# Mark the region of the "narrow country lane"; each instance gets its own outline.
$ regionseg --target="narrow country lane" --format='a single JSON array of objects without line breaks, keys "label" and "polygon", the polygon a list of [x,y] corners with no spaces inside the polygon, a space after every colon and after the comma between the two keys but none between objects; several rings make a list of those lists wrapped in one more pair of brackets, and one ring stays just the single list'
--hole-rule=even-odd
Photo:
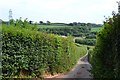
[{"label": "narrow country lane", "polygon": [[86,55],[79,59],[79,60],[75,66],[71,71],[66,74],[59,76],[55,77],[58,78],[92,78],[91,74],[90,74],[89,70],[91,70],[91,66],[89,62],[88,61],[88,54],[86,54]]}]

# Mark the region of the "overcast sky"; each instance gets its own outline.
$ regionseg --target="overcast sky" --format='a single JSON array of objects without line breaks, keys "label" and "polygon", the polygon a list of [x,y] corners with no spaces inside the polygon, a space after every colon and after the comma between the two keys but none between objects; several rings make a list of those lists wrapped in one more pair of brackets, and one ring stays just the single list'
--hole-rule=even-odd
[{"label": "overcast sky", "polygon": [[117,6],[116,0],[0,0],[0,19],[4,20],[8,20],[9,13],[9,9],[12,9],[12,13],[13,19],[15,19],[20,17],[24,18],[22,19],[28,18],[28,20],[38,21],[36,22],[42,21],[46,22],[47,20],[51,22],[62,22],[66,23],[75,22],[82,22],[89,23],[87,22],[94,23],[101,23],[105,20],[104,16],[111,16],[112,11],[118,12],[117,8],[118,4]]}]

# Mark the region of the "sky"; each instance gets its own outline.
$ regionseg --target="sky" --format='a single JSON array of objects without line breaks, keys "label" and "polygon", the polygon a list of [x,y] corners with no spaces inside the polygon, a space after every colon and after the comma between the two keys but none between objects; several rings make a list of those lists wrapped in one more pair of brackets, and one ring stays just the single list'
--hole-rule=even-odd
[{"label": "sky", "polygon": [[105,19],[104,15],[105,16],[107,17],[112,15],[112,11],[118,12],[118,3],[117,5],[116,0],[0,0],[0,19],[5,20],[3,21],[8,21],[9,19],[9,12],[10,8],[12,11],[12,15],[13,19],[20,19],[18,18],[22,17],[22,19],[28,18],[28,20],[31,20],[35,22],[43,21],[44,22],[49,21],[53,23],[56,22],[65,23],[78,22],[93,23],[102,24]]}]

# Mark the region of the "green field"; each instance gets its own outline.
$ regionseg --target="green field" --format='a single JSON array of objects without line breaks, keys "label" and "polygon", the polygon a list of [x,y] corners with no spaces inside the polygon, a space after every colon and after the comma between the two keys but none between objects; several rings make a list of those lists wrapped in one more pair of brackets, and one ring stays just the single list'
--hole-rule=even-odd
[{"label": "green field", "polygon": [[[55,25],[37,25],[38,28],[60,28],[69,27],[71,26],[65,26],[59,25],[61,26]],[[91,27],[91,32],[97,32],[101,30],[103,28],[101,27],[93,27],[92,29]]]},{"label": "green field", "polygon": [[103,27],[98,27],[96,28],[91,28],[91,32],[98,32],[103,29],[101,28]]},{"label": "green field", "polygon": [[39,25],[36,27],[41,28],[60,28],[67,27],[71,27],[69,26],[63,26],[51,25]]}]

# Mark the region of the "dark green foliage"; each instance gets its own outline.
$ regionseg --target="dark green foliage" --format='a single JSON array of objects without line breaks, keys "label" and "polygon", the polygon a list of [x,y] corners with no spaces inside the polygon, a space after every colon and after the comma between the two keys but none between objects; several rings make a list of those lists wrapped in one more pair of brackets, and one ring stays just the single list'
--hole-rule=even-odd
[{"label": "dark green foliage", "polygon": [[79,23],[76,22],[72,22],[74,23],[70,23],[66,25],[73,26],[83,26],[96,27],[101,27],[102,25],[101,24],[89,23],[83,23],[77,22]]},{"label": "dark green foliage", "polygon": [[93,77],[96,78],[120,78],[120,15],[113,15],[113,18],[110,18],[104,22],[104,29],[97,34],[97,43],[95,47],[94,51],[91,57],[92,71]]},{"label": "dark green foliage", "polygon": [[80,53],[76,53],[76,46],[73,44],[72,39],[68,38],[63,38],[57,35],[50,34],[44,33],[29,29],[18,27],[19,26],[13,27],[12,26],[8,27],[3,25],[2,30],[3,31],[2,36],[3,37],[2,44],[3,44],[2,49],[2,69],[3,77],[7,77],[22,76],[27,76],[40,77],[43,73],[48,72],[52,74],[57,73],[64,72],[70,69],[76,62],[79,57]]},{"label": "dark green foliage", "polygon": [[96,41],[95,39],[75,39],[75,43],[84,44],[84,45],[88,45],[92,46],[95,45]]},{"label": "dark green foliage", "polygon": [[37,30],[41,31],[45,31],[49,33],[60,34],[58,35],[63,35],[67,36],[68,35],[77,36],[81,36],[81,33],[86,33],[90,32],[90,28],[87,26],[69,26],[69,27],[55,28],[40,28]]},{"label": "dark green foliage", "polygon": [[96,39],[96,35],[94,34],[88,34],[90,35],[86,35],[86,39]]}]

